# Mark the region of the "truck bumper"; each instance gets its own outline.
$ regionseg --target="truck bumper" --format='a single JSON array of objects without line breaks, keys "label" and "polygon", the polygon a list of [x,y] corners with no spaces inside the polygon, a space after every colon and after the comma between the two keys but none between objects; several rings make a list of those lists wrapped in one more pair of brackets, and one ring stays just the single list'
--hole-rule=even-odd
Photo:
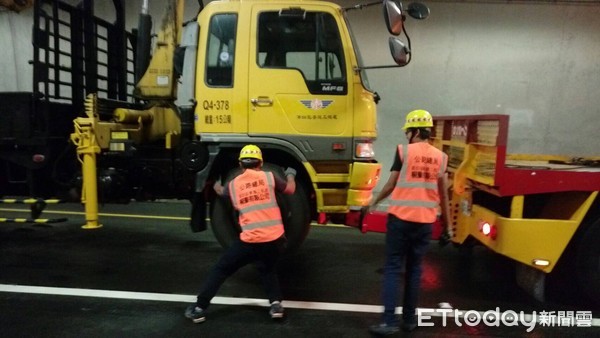
[{"label": "truck bumper", "polygon": [[308,161],[305,166],[314,186],[318,212],[328,214],[344,214],[353,210],[359,211],[363,206],[368,206],[372,199],[373,191],[378,182],[381,168],[380,163],[369,163],[357,162],[348,165],[348,172],[335,172],[317,171]]},{"label": "truck bumper", "polygon": [[380,176],[381,164],[377,163],[367,163],[357,162],[352,164],[349,180],[350,185],[347,196],[347,204],[352,210],[352,207],[360,207],[367,206],[371,202],[374,188],[377,184]]}]

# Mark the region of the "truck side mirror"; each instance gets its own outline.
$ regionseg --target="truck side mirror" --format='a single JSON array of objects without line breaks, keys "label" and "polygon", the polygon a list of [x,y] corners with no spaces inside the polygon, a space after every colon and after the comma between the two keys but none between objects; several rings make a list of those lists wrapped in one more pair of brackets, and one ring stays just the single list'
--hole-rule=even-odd
[{"label": "truck side mirror", "polygon": [[429,8],[425,5],[421,3],[417,2],[413,3],[410,3],[407,10],[408,14],[413,18],[420,20],[426,19],[429,16],[430,12]]},{"label": "truck side mirror", "polygon": [[408,47],[399,39],[395,37],[389,37],[389,45],[392,56],[397,65],[402,66],[400,67],[407,65],[409,61],[410,55],[410,51]]},{"label": "truck side mirror", "polygon": [[401,34],[403,26],[403,21],[402,12],[399,6],[393,1],[388,0],[384,0],[383,8],[386,25],[390,34],[397,36]]}]

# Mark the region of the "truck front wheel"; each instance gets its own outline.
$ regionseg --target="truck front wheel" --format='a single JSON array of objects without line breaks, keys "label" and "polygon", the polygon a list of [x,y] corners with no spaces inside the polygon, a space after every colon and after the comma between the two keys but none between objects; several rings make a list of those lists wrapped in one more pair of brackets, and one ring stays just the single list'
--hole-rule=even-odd
[{"label": "truck front wheel", "polygon": [[[297,182],[295,194],[289,195],[278,193],[276,195],[280,209],[288,242],[287,252],[294,252],[300,247],[308,234],[310,227],[310,213],[309,202],[306,191],[301,182]],[[216,197],[211,206],[211,226],[215,237],[222,246],[226,248],[230,246],[235,239],[239,237],[241,229],[237,221],[237,213],[233,208],[229,199]],[[266,163],[262,168],[266,171],[270,171],[280,177],[284,177],[282,169],[277,166]],[[226,184],[237,175],[240,173],[240,169],[234,169],[227,175]]]}]

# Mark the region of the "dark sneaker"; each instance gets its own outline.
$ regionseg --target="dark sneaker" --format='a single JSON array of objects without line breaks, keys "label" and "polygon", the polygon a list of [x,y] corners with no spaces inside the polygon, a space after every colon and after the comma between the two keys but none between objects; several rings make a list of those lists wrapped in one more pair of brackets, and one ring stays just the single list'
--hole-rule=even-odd
[{"label": "dark sneaker", "polygon": [[272,319],[276,319],[283,318],[284,314],[284,309],[280,302],[278,301],[276,301],[272,303],[271,304],[269,313]]},{"label": "dark sneaker", "polygon": [[189,305],[185,312],[185,316],[190,319],[195,323],[201,323],[205,321],[205,314],[203,309],[195,305]]},{"label": "dark sneaker", "polygon": [[374,334],[383,336],[384,335],[391,335],[397,333],[401,329],[397,326],[393,326],[382,323],[380,324],[370,326],[369,331]]}]

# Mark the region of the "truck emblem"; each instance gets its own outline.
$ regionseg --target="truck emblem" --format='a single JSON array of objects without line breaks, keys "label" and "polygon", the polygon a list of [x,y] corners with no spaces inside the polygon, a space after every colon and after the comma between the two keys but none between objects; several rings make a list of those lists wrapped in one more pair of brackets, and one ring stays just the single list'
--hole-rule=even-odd
[{"label": "truck emblem", "polygon": [[310,109],[317,110],[326,108],[334,101],[332,100],[326,100],[315,99],[311,100],[300,100],[301,103],[306,107]]}]

